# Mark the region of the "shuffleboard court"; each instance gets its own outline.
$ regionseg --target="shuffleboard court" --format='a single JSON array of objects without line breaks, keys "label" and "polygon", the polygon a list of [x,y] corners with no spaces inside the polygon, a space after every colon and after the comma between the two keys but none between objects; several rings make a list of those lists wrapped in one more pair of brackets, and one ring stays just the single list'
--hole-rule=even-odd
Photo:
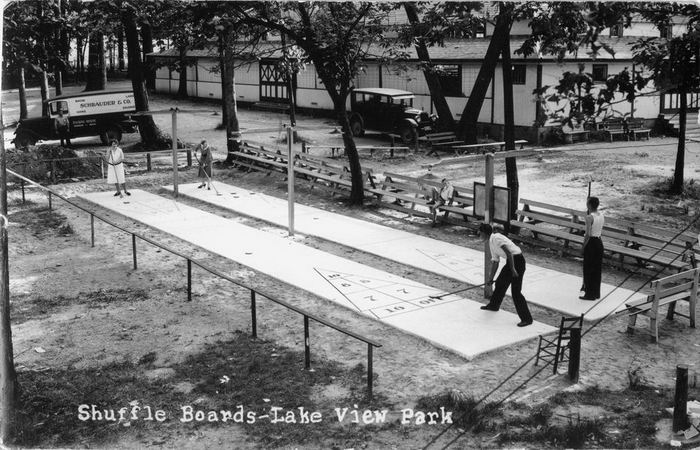
[{"label": "shuffleboard court", "polygon": [[390,325],[468,358],[556,331],[553,327],[537,322],[527,327],[515,327],[519,320],[516,315],[505,311],[496,313],[480,310],[481,304],[452,294],[438,299],[429,296],[442,294],[441,290],[346,259],[311,248],[270,232],[258,230],[164,197],[133,189],[128,199],[121,199],[108,192],[83,194],[79,197],[246,266],[335,303]]},{"label": "shuffleboard court", "polygon": [[[314,236],[360,250],[404,264],[474,285],[483,284],[484,252],[458,245],[307,206],[295,204],[295,230],[301,233]],[[645,294],[603,283],[601,287],[602,302],[597,303],[578,299],[582,277],[539,267],[528,262],[523,288],[523,292],[529,303],[570,316],[578,316],[585,313],[584,320],[596,321],[615,311],[625,310],[625,302],[645,298]],[[231,211],[253,217],[281,226],[287,226],[288,220],[286,200],[247,190],[233,185],[215,182],[221,197],[213,192],[195,188],[197,184],[179,185],[179,193]],[[172,187],[165,187],[166,190],[172,191]]]}]

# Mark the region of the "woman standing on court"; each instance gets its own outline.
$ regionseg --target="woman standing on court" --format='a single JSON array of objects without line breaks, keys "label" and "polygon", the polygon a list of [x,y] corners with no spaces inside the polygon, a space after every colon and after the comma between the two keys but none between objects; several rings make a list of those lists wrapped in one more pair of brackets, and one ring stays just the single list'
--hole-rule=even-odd
[{"label": "woman standing on court", "polygon": [[123,189],[125,194],[128,196],[132,195],[127,190],[125,184],[125,173],[123,161],[124,157],[122,149],[118,145],[118,141],[113,139],[111,142],[111,146],[105,159],[108,165],[107,168],[107,180],[108,184],[114,184],[116,189],[114,196],[124,197],[123,196],[120,189],[120,184]]},{"label": "woman standing on court", "polygon": [[198,159],[199,166],[198,177],[203,179],[198,188],[202,188],[208,184],[207,189],[211,190],[211,183],[212,169],[213,157],[206,140],[202,140],[200,144],[195,149],[195,158],[198,149],[200,152],[200,157]]},{"label": "woman standing on court", "polygon": [[585,295],[578,297],[583,300],[595,300],[600,298],[601,273],[604,248],[601,237],[604,224],[604,217],[598,210],[600,200],[596,197],[589,197],[587,201],[588,213],[585,220],[586,225],[583,246],[583,283],[582,290]]}]

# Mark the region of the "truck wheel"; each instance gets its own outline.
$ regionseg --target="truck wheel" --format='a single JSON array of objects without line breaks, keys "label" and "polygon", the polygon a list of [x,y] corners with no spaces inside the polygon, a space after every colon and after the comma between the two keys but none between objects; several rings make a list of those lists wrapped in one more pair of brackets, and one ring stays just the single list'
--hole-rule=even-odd
[{"label": "truck wheel", "polygon": [[403,125],[399,128],[398,133],[403,143],[411,145],[414,141],[414,134],[413,129],[414,128],[409,125]]},{"label": "truck wheel", "polygon": [[100,135],[101,142],[105,145],[109,145],[112,140],[115,139],[121,142],[122,134],[121,130],[115,127],[110,127],[103,131]]},{"label": "truck wheel", "polygon": [[28,135],[24,134],[18,134],[14,140],[15,148],[19,150],[26,150],[30,145],[34,145],[36,141]]},{"label": "truck wheel", "polygon": [[355,116],[350,119],[350,128],[351,132],[354,137],[360,137],[364,135],[365,133],[365,129],[364,131],[362,121],[359,117]]}]

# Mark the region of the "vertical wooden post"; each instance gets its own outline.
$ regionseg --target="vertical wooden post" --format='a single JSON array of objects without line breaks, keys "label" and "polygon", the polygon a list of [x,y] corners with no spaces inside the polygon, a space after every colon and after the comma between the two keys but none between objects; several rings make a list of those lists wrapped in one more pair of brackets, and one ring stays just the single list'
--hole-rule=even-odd
[{"label": "vertical wooden post", "polygon": [[188,297],[186,301],[191,302],[192,298],[192,263],[190,259],[187,259],[187,293]]},{"label": "vertical wooden post", "polygon": [[689,425],[688,421],[687,412],[688,386],[688,365],[678,365],[676,369],[676,381],[674,402],[673,423],[673,431],[676,432],[687,429]]},{"label": "vertical wooden post", "polygon": [[368,400],[371,402],[373,395],[373,345],[368,343],[368,351],[367,356],[368,354],[367,369],[367,378]]},{"label": "vertical wooden post", "polygon": [[305,355],[305,369],[310,370],[310,350],[309,327],[309,320],[308,316],[304,315],[304,333]]},{"label": "vertical wooden post", "polygon": [[152,171],[152,163],[151,154],[150,152],[146,154],[147,170],[148,172]]},{"label": "vertical wooden post", "polygon": [[55,160],[51,160],[51,179],[52,183],[56,183],[57,178],[56,175],[56,162]]},{"label": "vertical wooden post", "polygon": [[192,151],[189,147],[186,152],[187,166],[187,167],[191,167],[192,165]]},{"label": "vertical wooden post", "polygon": [[291,126],[287,128],[288,161],[288,172],[287,176],[288,182],[288,232],[290,236],[294,236],[294,160],[292,147],[293,130]]},{"label": "vertical wooden post", "polygon": [[251,316],[252,322],[251,326],[252,330],[252,336],[253,338],[257,338],[257,328],[256,305],[256,294],[254,290],[250,290],[251,296]]},{"label": "vertical wooden post", "polygon": [[[489,153],[485,155],[485,169],[484,206],[484,223],[488,224],[492,224],[493,212],[493,194],[494,172],[494,158],[493,154]],[[484,297],[489,298],[492,294],[492,286],[488,283],[488,279],[491,266],[491,254],[488,239],[485,243],[484,256]]]},{"label": "vertical wooden post", "polygon": [[177,198],[179,193],[178,188],[178,173],[177,150],[177,108],[171,109],[172,113],[171,119],[172,123],[172,153],[173,175],[173,187],[174,197]]},{"label": "vertical wooden post", "polygon": [[48,202],[49,210],[53,209],[52,208],[52,195],[51,191],[48,191]]},{"label": "vertical wooden post", "polygon": [[304,142],[303,140],[301,144],[301,149],[302,153],[308,153],[308,152],[305,140]]},{"label": "vertical wooden post", "polygon": [[24,205],[26,201],[25,196],[25,183],[24,179],[20,179],[21,184],[22,198],[22,202]]},{"label": "vertical wooden post", "polygon": [[94,214],[92,213],[90,214],[91,228],[91,247],[94,247],[95,245],[95,239],[94,220]]},{"label": "vertical wooden post", "polygon": [[133,269],[136,270],[137,268],[137,261],[136,242],[136,235],[132,233],[132,244],[133,264]]},{"label": "vertical wooden post", "polygon": [[581,335],[581,328],[576,327],[570,330],[571,335],[569,343],[569,354],[568,375],[571,381],[577,383],[579,379],[580,359]]}]

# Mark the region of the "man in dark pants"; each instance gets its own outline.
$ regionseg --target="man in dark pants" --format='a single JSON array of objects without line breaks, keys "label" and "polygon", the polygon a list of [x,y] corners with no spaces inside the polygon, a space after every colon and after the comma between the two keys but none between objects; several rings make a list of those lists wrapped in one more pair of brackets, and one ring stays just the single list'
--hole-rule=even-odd
[{"label": "man in dark pants", "polygon": [[60,139],[60,145],[62,146],[66,145],[71,148],[70,135],[70,131],[69,129],[70,125],[68,117],[65,117],[62,110],[59,110],[58,117],[54,121],[55,128],[58,135]]},{"label": "man in dark pants", "polygon": [[490,224],[481,224],[479,230],[480,238],[484,242],[488,239],[492,262],[488,278],[488,284],[492,284],[502,256],[507,261],[495,282],[495,287],[489,303],[480,308],[484,310],[498,311],[509,286],[511,287],[511,293],[517,313],[521,321],[517,326],[522,327],[531,325],[533,321],[525,297],[521,294],[523,276],[526,268],[526,264],[521,249],[505,236],[499,233],[494,233]]}]

